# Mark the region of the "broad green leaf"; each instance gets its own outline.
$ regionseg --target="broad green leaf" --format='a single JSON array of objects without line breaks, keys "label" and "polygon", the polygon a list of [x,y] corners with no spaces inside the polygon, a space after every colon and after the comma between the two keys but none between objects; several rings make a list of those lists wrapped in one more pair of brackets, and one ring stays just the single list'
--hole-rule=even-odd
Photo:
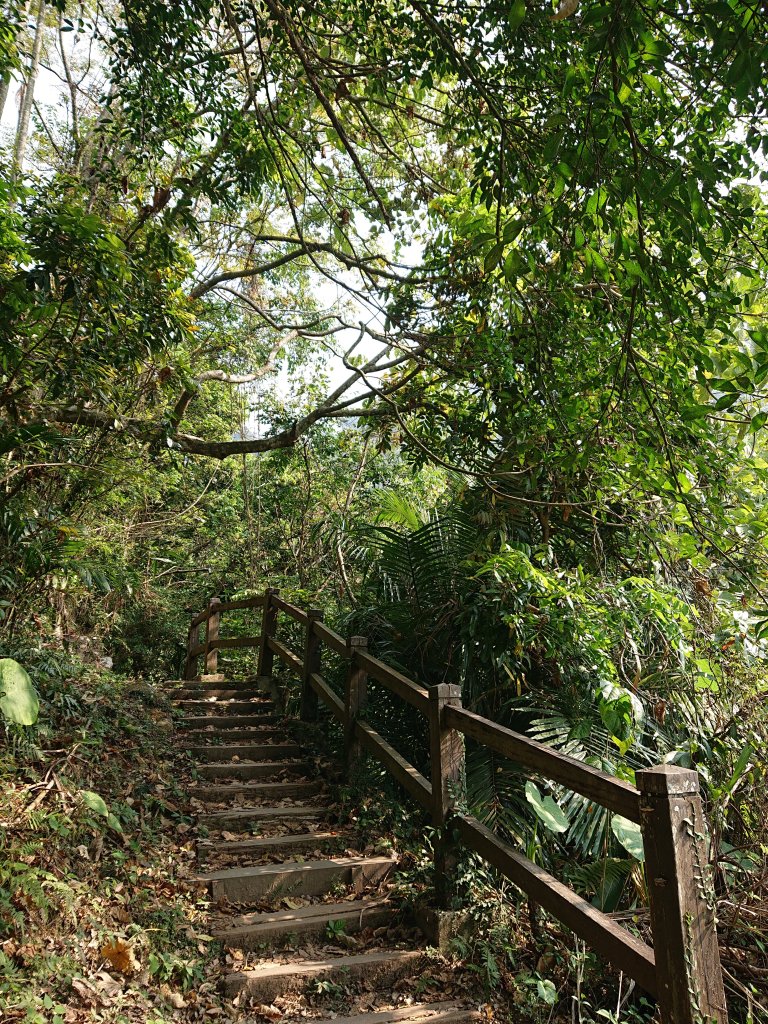
[{"label": "broad green leaf", "polygon": [[548,1005],[553,1006],[557,999],[557,991],[553,981],[546,979],[537,979],[537,993],[540,999]]},{"label": "broad green leaf", "polygon": [[641,862],[644,862],[644,848],[640,826],[624,817],[616,815],[612,820],[611,827],[616,838],[632,857]]},{"label": "broad green leaf", "polygon": [[510,31],[514,31],[520,26],[526,15],[526,5],[524,0],[513,0],[508,17]]},{"label": "broad green leaf", "polygon": [[33,725],[37,720],[39,712],[39,700],[30,676],[22,666],[12,658],[0,659],[0,710],[7,721],[21,725]]},{"label": "broad green leaf", "polygon": [[89,809],[106,818],[109,818],[110,814],[107,804],[100,795],[92,791],[81,790],[80,795],[83,802]]},{"label": "broad green leaf", "polygon": [[562,833],[568,830],[569,824],[568,820],[559,805],[549,796],[542,796],[537,787],[531,782],[527,782],[525,788],[526,798],[533,808],[540,821],[551,831],[555,833]]}]

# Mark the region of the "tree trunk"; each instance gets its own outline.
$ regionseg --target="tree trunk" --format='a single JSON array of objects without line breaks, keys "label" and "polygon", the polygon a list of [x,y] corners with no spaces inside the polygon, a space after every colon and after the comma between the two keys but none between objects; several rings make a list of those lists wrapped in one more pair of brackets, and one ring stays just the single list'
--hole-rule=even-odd
[{"label": "tree trunk", "polygon": [[29,128],[36,81],[38,75],[42,48],[44,24],[46,4],[45,0],[39,0],[35,33],[28,72],[23,88],[22,102],[19,114],[12,166],[12,173],[14,177],[21,172],[29,136]]}]

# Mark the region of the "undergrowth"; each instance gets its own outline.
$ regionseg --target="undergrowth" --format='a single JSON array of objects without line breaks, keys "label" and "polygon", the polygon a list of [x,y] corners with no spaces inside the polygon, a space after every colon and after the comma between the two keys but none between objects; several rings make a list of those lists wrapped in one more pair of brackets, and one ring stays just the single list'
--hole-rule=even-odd
[{"label": "undergrowth", "polygon": [[5,744],[0,750],[0,1020],[40,1024],[69,1024],[82,1021],[125,1022],[200,1019],[208,999],[215,1004],[214,984],[206,979],[215,972],[218,948],[205,933],[205,895],[183,875],[192,856],[191,827],[179,782],[187,770],[186,759],[172,748],[170,707],[146,684],[56,660],[36,672],[42,711],[36,727],[6,727]]}]

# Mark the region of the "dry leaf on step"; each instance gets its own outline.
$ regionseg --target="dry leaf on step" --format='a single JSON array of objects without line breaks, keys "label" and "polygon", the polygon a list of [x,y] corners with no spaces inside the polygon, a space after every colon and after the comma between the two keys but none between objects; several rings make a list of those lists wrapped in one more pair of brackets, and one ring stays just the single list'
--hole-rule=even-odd
[{"label": "dry leaf on step", "polygon": [[278,1020],[283,1016],[282,1012],[273,1004],[269,1005],[261,1004],[254,1008],[256,1015],[272,1020]]},{"label": "dry leaf on step", "polygon": [[82,979],[73,979],[71,983],[72,988],[86,1007],[93,1007],[102,1003],[101,997],[89,983]]},{"label": "dry leaf on step", "polygon": [[101,948],[101,956],[108,961],[113,968],[123,975],[129,976],[139,972],[140,964],[136,958],[132,945],[123,939],[116,938],[104,944]]},{"label": "dry leaf on step", "polygon": [[174,1008],[179,1009],[185,1008],[186,1004],[184,997],[180,993],[173,990],[167,985],[164,984],[160,986],[160,995],[169,1002]]},{"label": "dry leaf on step", "polygon": [[106,997],[110,999],[116,996],[122,992],[122,985],[118,980],[113,978],[105,970],[97,973],[97,979],[94,985],[95,988]]}]

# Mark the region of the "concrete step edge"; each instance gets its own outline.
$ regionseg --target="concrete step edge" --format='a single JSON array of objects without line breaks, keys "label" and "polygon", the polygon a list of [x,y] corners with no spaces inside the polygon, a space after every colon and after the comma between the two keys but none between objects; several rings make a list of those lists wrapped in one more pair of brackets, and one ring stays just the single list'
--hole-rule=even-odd
[{"label": "concrete step edge", "polygon": [[422,950],[389,950],[317,960],[296,961],[286,964],[267,963],[226,976],[222,981],[225,996],[232,997],[240,992],[264,1002],[271,1002],[277,995],[291,991],[301,991],[308,981],[322,975],[339,976],[351,980],[364,979],[370,983],[382,976],[400,975],[415,966],[424,955]]},{"label": "concrete step edge", "polygon": [[398,1021],[407,1024],[459,1024],[459,1022],[480,1020],[483,1016],[479,1011],[453,1003],[440,1002],[432,1003],[413,1004],[382,1011],[373,1011],[368,1013],[345,1017],[337,1017],[332,1020],[315,1020],[314,1024],[394,1024]]},{"label": "concrete step edge", "polygon": [[396,858],[380,856],[378,857],[329,857],[314,861],[286,861],[274,864],[229,868],[198,875],[196,881],[204,882],[255,877],[267,877],[292,873],[297,875],[323,871],[331,867],[335,867],[342,871],[348,868],[379,867],[383,868],[395,866]]},{"label": "concrete step edge", "polygon": [[[245,744],[199,745],[193,745],[188,748],[194,757],[202,757],[206,759],[202,764],[208,767],[247,762],[259,763],[267,761],[269,756],[277,754],[286,757],[294,756],[299,757],[306,756],[305,748],[293,743],[277,744]],[[240,762],[230,762],[234,755],[244,760]],[[215,760],[208,755],[219,754],[219,759]],[[297,751],[295,755],[288,751]],[[258,752],[259,756],[254,756]]]},{"label": "concrete step edge", "polygon": [[209,812],[203,812],[197,815],[198,823],[203,824],[219,819],[240,820],[258,819],[263,818],[277,819],[281,817],[290,818],[316,818],[328,813],[330,807],[299,805],[301,806],[278,807],[271,807],[267,806],[238,808]]},{"label": "concrete step edge", "polygon": [[339,920],[349,917],[365,918],[365,913],[375,910],[387,910],[393,914],[397,912],[394,905],[384,900],[365,899],[332,904],[328,903],[311,904],[297,909],[271,912],[263,912],[255,911],[229,918],[227,926],[214,928],[213,935],[217,938],[223,938],[237,930],[261,926],[285,924],[322,920],[325,926],[329,920]]}]

